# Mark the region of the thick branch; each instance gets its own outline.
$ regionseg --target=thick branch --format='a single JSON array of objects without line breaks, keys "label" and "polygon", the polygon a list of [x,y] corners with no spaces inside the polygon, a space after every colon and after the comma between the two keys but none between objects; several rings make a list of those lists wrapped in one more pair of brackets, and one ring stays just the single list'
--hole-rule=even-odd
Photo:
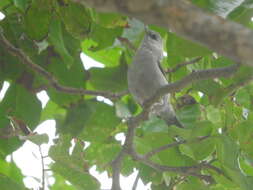
[{"label": "thick branch", "polygon": [[233,64],[235,65],[220,68],[216,68],[212,69],[201,70],[193,72],[182,79],[173,83],[171,83],[161,88],[156,92],[154,96],[149,99],[151,100],[146,101],[144,105],[144,109],[148,109],[152,104],[158,100],[164,95],[170,93],[177,92],[187,86],[193,83],[201,80],[218,78],[221,77],[229,77],[233,75],[237,70],[239,66],[239,64]]},{"label": "thick branch", "polygon": [[184,175],[190,175],[198,177],[201,179],[209,182],[213,180],[211,176],[206,175],[202,175],[200,174],[200,170],[205,169],[211,169],[215,171],[220,174],[223,174],[221,170],[218,168],[207,163],[202,163],[191,166],[171,167],[173,166],[162,165],[152,162],[154,161],[149,160],[150,157],[166,149],[174,147],[184,143],[189,143],[203,140],[209,137],[209,136],[200,137],[191,141],[183,141],[170,144],[154,149],[148,153],[144,155],[138,154],[135,150],[134,145],[133,143],[135,134],[135,130],[139,125],[140,123],[148,118],[148,114],[147,110],[142,110],[144,111],[135,117],[129,118],[128,123],[128,129],[126,135],[126,139],[123,146],[122,150],[112,164],[113,170],[113,181],[112,190],[120,190],[119,178],[120,174],[120,169],[122,161],[125,155],[128,154],[135,160],[143,163],[159,171],[166,171],[175,172]]},{"label": "thick branch", "polygon": [[120,184],[120,172],[122,161],[124,157],[126,154],[124,150],[123,148],[114,161],[111,163],[113,172],[112,175],[112,186],[111,190],[119,190],[121,189]]},{"label": "thick branch", "polygon": [[236,62],[247,64],[253,67],[253,31],[244,27],[239,24],[222,18],[216,15],[205,12],[201,9],[193,5],[188,0],[168,0],[158,1],[152,0],[148,1],[144,0],[127,0],[123,1],[117,0],[107,0],[103,1],[99,0],[74,0],[72,1],[83,3],[93,7],[100,11],[113,12],[119,12],[131,17],[137,18],[148,24],[153,24],[167,28],[168,31],[172,31],[179,35],[188,39],[199,43],[218,53],[230,58]]},{"label": "thick branch", "polygon": [[115,93],[101,91],[97,91],[87,90],[79,88],[75,88],[64,86],[58,83],[57,79],[50,73],[40,66],[34,63],[33,62],[22,50],[13,46],[4,36],[0,31],[0,44],[4,45],[8,52],[15,56],[16,56],[21,60],[23,64],[27,66],[31,69],[39,74],[47,80],[48,80],[50,85],[58,91],[61,92],[71,94],[87,95],[102,96],[108,98],[117,98],[121,96],[126,94],[128,92],[117,93],[119,94]]}]

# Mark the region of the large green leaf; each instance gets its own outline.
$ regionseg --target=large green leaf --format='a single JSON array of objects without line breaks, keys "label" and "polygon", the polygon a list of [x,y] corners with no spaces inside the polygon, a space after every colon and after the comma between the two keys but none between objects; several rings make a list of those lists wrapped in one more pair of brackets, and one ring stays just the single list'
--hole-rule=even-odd
[{"label": "large green leaf", "polygon": [[122,91],[127,89],[127,65],[124,63],[122,63],[122,64],[116,67],[104,68],[91,68],[90,71],[91,78],[89,79],[89,83],[88,83],[93,89],[106,91],[110,91],[117,92]]},{"label": "large green leaf", "polygon": [[[48,68],[48,69],[55,77],[58,80],[59,84],[66,86],[71,87],[81,88],[85,86],[85,77],[84,70],[81,63],[80,59],[75,60],[75,62],[70,66],[68,66],[62,63],[61,59],[57,58],[52,58],[51,61],[50,59],[51,63]],[[64,93],[64,94],[60,92],[53,88],[48,89],[48,94],[51,100],[55,102],[60,105],[65,105],[76,101],[80,99],[80,96],[71,94]],[[75,74],[71,75],[70,74],[68,74],[73,72]]]},{"label": "large green leaf", "polygon": [[177,114],[178,118],[182,124],[188,128],[193,127],[194,127],[195,122],[199,120],[201,112],[200,113],[200,108],[198,104],[193,104],[195,105],[190,105],[186,106],[181,109],[177,111]]},{"label": "large green leaf", "polygon": [[64,133],[69,133],[74,136],[76,136],[82,132],[85,125],[91,116],[92,112],[90,106],[82,102],[79,102],[79,103],[70,107],[67,112],[66,117],[62,125],[60,126],[59,127],[59,132]]},{"label": "large green leaf", "polygon": [[5,97],[0,104],[0,112],[1,118],[9,116],[14,116],[21,120],[22,120],[32,129],[34,129],[39,122],[40,118],[41,109],[41,104],[40,102],[35,95],[29,92],[23,87],[19,85],[12,84],[9,88],[7,92]]},{"label": "large green leaf", "polygon": [[168,55],[168,58],[175,56],[189,57],[203,56],[207,55],[211,53],[208,49],[195,43],[184,39],[172,33],[168,33],[168,37],[166,46]]},{"label": "large green leaf", "polygon": [[108,67],[116,66],[119,64],[121,55],[122,53],[122,49],[118,47],[112,47],[95,51],[92,50],[93,46],[96,46],[97,43],[94,41],[90,39],[86,39],[88,40],[84,40],[82,44],[82,49],[84,53],[98,62]]},{"label": "large green leaf", "polygon": [[117,126],[120,122],[120,119],[115,115],[115,111],[113,107],[101,102],[94,101],[90,101],[86,103],[91,112],[88,118],[86,114],[82,116],[87,118],[85,118],[84,130],[80,134],[79,136],[83,139],[87,141],[94,142],[102,142],[109,138],[113,135],[113,131],[115,130]]},{"label": "large green leaf", "polygon": [[97,170],[103,171],[105,166],[110,163],[115,159],[118,154],[120,150],[120,145],[115,143],[91,143],[91,144],[85,151],[86,158],[88,161],[90,165],[95,165],[97,166]]},{"label": "large green leaf", "polygon": [[87,172],[87,168],[84,167],[85,163],[86,163],[85,160],[83,152],[83,148],[82,144],[76,143],[77,149],[79,150],[74,150],[72,154],[70,156],[69,152],[71,137],[66,135],[65,136],[61,136],[58,142],[55,146],[51,147],[49,154],[50,155],[52,159],[56,161],[51,167],[52,170],[57,173],[63,177],[76,187],[78,189],[82,190],[99,189],[99,182],[91,175]]},{"label": "large green leaf", "polygon": [[41,114],[41,122],[45,121],[44,120],[57,118],[60,117],[64,117],[66,113],[66,110],[58,105],[52,101],[48,101],[48,102],[43,110]]},{"label": "large green leaf", "polygon": [[35,40],[40,40],[44,38],[48,33],[49,29],[49,25],[51,16],[51,1],[49,0],[36,0],[38,1],[33,1],[33,2],[29,8],[26,12],[24,20],[26,31],[29,37]]},{"label": "large green leaf", "polygon": [[[150,151],[154,148],[157,148],[170,143],[173,143],[173,141],[167,134],[159,132],[160,133],[150,133],[141,138],[135,138],[135,144],[136,148],[139,153],[144,154]],[[194,163],[192,159],[190,159],[190,157],[184,155],[179,151],[178,147],[173,147],[160,152],[157,154],[153,156],[153,160],[156,162],[170,166],[185,166],[190,165]],[[157,142],[155,143],[152,142]]]},{"label": "large green leaf", "polygon": [[63,22],[66,28],[66,29],[70,34],[78,39],[83,39],[89,34],[91,30],[91,26],[92,20],[90,13],[90,10],[86,8],[80,4],[70,2],[67,4],[63,5],[59,5],[60,15]]},{"label": "large green leaf", "polygon": [[[92,33],[90,35],[91,39],[96,42],[97,42],[97,46],[96,46],[91,49],[95,51],[99,50],[104,49],[110,46],[112,46],[116,38],[121,36],[123,29],[119,27],[111,29],[106,28],[96,24],[93,27]],[[104,35],[101,35],[102,34]]]},{"label": "large green leaf", "polygon": [[10,0],[4,0],[0,1],[0,10],[4,7],[10,4]]},{"label": "large green leaf", "polygon": [[52,45],[54,45],[55,50],[60,54],[65,64],[69,65],[68,66],[72,65],[72,64],[74,60],[72,56],[71,56],[69,52],[66,48],[65,41],[64,43],[62,29],[62,25],[60,21],[56,19],[52,19],[49,28],[49,40]]},{"label": "large green leaf", "polygon": [[24,186],[19,184],[14,180],[5,175],[0,173],[0,188],[4,190],[5,189],[10,189],[21,190],[25,190],[25,187]]},{"label": "large green leaf", "polygon": [[233,140],[232,142],[232,139],[225,136],[220,136],[217,140],[217,152],[218,158],[225,170],[229,177],[243,190],[250,190],[253,184],[252,185],[252,181],[250,181],[240,169],[238,159],[239,153],[238,144],[237,146]]},{"label": "large green leaf", "polygon": [[14,181],[19,185],[21,186],[19,187],[24,187],[23,178],[23,176],[19,168],[17,168],[17,166],[12,162],[9,163],[1,159],[0,160],[0,174],[4,175],[10,179]]},{"label": "large green leaf", "polygon": [[195,177],[189,177],[189,179],[178,185],[177,186],[177,190],[188,190],[192,189],[193,190],[193,189],[204,190],[209,190],[209,188],[204,182],[199,179]]},{"label": "large green leaf", "polygon": [[119,27],[119,26],[123,27],[127,25],[126,17],[123,16],[119,14],[115,13],[105,13],[101,12],[103,13],[97,13],[96,18],[96,22],[100,25],[107,28],[112,28]]}]

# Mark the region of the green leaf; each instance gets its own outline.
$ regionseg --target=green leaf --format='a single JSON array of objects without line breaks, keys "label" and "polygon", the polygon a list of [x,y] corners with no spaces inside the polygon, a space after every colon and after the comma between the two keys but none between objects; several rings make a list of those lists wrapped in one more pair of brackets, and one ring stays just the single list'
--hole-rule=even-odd
[{"label": "green leaf", "polygon": [[[115,114],[115,111],[113,107],[101,102],[93,101],[88,101],[87,104],[91,111],[91,114],[87,117],[85,122],[84,129],[80,135],[78,136],[86,141],[95,142],[102,142],[107,139],[110,138],[114,131],[121,121]],[[85,118],[85,115],[81,116]]]},{"label": "green leaf", "polygon": [[[54,76],[57,80],[58,80],[59,84],[70,87],[83,88],[85,84],[84,77],[85,76],[81,61],[77,60],[70,66],[63,64],[62,63],[61,59],[56,58],[52,58],[48,69]],[[60,105],[67,105],[73,102],[75,102],[79,100],[81,96],[73,94],[62,93],[53,88],[51,88],[47,91],[51,100]],[[70,74],[68,74],[73,72],[75,74],[71,75]]]},{"label": "green leaf", "polygon": [[142,123],[141,127],[145,133],[162,132],[167,132],[168,130],[168,126],[165,121],[156,117],[152,117],[148,120],[143,122],[143,125]]},{"label": "green leaf", "polygon": [[140,177],[142,180],[144,184],[146,184],[150,182],[151,179],[152,181],[152,183],[157,184],[161,183],[162,179],[162,173],[144,164],[140,163],[138,168]]},{"label": "green leaf", "polygon": [[[90,35],[91,39],[96,42],[97,42],[97,46],[92,48],[93,51],[95,51],[107,48],[107,47],[112,46],[116,38],[121,36],[123,29],[119,27],[117,28],[110,29],[103,27],[99,25],[94,24],[93,27],[92,33]],[[104,35],[101,35],[102,34]]]},{"label": "green leaf", "polygon": [[17,183],[17,182],[3,174],[0,173],[0,188],[4,190],[5,189],[10,189],[21,190],[25,190],[25,187],[24,186]]},{"label": "green leaf", "polygon": [[61,18],[65,26],[67,31],[73,36],[78,39],[84,39],[91,31],[91,27],[92,19],[89,10],[80,4],[70,2],[64,6],[59,6]]},{"label": "green leaf", "polygon": [[12,0],[15,6],[24,12],[25,12],[26,8],[29,6],[30,0]]},{"label": "green leaf", "polygon": [[166,46],[168,55],[169,58],[175,56],[192,57],[203,56],[207,55],[211,53],[208,49],[202,46],[195,43],[182,38],[172,33],[168,33],[168,37]]},{"label": "green leaf", "polygon": [[189,179],[188,180],[184,180],[184,182],[180,183],[181,184],[177,185],[176,189],[179,190],[191,190],[189,189],[193,190],[195,189],[198,190],[207,190],[209,189],[207,185],[205,185],[205,183],[198,178],[196,177],[191,176],[187,178]]},{"label": "green leaf", "polygon": [[250,163],[247,159],[248,158],[242,158],[238,160],[240,161],[239,162],[240,166],[244,173],[248,176],[253,176],[253,169]]},{"label": "green leaf", "polygon": [[[224,91],[224,89],[219,83],[212,80],[202,80],[198,82],[193,84],[193,88],[196,90],[201,92],[208,96],[209,102],[215,105],[218,105],[223,98],[227,95]],[[219,96],[216,95],[219,94]]]},{"label": "green leaf", "polygon": [[206,109],[207,115],[208,120],[214,123],[220,123],[222,121],[220,109],[218,108],[213,107],[215,106],[210,105],[209,107],[208,105]]},{"label": "green leaf", "polygon": [[49,119],[53,119],[58,117],[65,116],[66,112],[66,110],[62,108],[58,105],[52,101],[48,101],[48,102],[42,112],[41,115],[40,121],[42,122]]},{"label": "green leaf", "polygon": [[22,174],[20,169],[16,166],[14,162],[11,162],[9,163],[4,160],[0,159],[0,172],[1,170],[0,174],[4,175],[10,179],[14,181],[19,185],[24,187],[23,178],[24,176]]},{"label": "green leaf", "polygon": [[39,122],[40,115],[41,111],[41,104],[40,102],[35,95],[29,92],[21,86],[19,85],[12,84],[8,89],[6,93],[6,95],[0,104],[0,115],[4,116],[15,116],[19,119],[23,120],[29,127],[29,128],[34,129],[37,125]]},{"label": "green leaf", "polygon": [[62,28],[60,20],[52,19],[49,28],[49,40],[52,45],[54,45],[55,49],[61,56],[65,64],[66,64],[69,66],[71,66],[74,60],[72,56],[70,55],[68,50],[66,48],[65,43],[63,39]]},{"label": "green leaf", "polygon": [[92,176],[87,172],[87,168],[84,168],[85,163],[84,153],[83,155],[84,149],[83,151],[84,146],[81,144],[77,143],[76,146],[78,146],[76,150],[73,151],[72,155],[69,154],[69,150],[71,143],[70,144],[71,138],[69,135],[65,135],[60,137],[58,140],[58,143],[50,148],[49,154],[50,156],[55,162],[51,167],[52,170],[57,173],[63,177],[76,187],[77,189],[84,190],[95,189],[99,189],[99,182]]},{"label": "green leaf", "polygon": [[54,176],[55,182],[50,188],[50,190],[62,190],[60,189],[69,190],[76,190],[76,189],[73,185],[67,184],[66,180],[65,179],[65,178],[60,175],[56,173],[54,173]]},{"label": "green leaf", "polygon": [[[26,29],[26,33],[27,33],[29,37],[35,40],[41,40],[47,35],[49,30],[49,26],[51,15],[51,1],[49,0],[35,0],[37,1],[33,1],[33,2],[26,13],[24,20],[25,25]],[[22,6],[24,6],[23,3]]]},{"label": "green leaf", "polygon": [[121,65],[116,67],[104,68],[92,68],[89,70],[90,72],[91,77],[88,84],[94,89],[98,90],[107,91],[118,92],[127,89],[127,66],[124,64]]},{"label": "green leaf", "polygon": [[235,98],[236,98],[236,102],[239,104],[240,104],[246,108],[250,109],[251,101],[251,95],[245,88],[241,88],[241,89],[237,91]]},{"label": "green leaf", "polygon": [[193,158],[194,159],[199,160],[203,160],[209,156],[214,152],[215,148],[215,143],[213,139],[212,138],[208,138],[206,139],[201,141],[195,142],[197,143],[192,143],[180,145],[180,151],[181,151],[187,155]]},{"label": "green leaf", "polygon": [[45,143],[46,145],[49,141],[49,138],[47,134],[33,134],[35,135],[31,135],[25,136],[26,141],[27,140],[29,140],[37,145],[41,145]]},{"label": "green leaf", "polygon": [[83,171],[79,169],[69,167],[64,164],[58,163],[54,163],[51,168],[53,171],[59,174],[69,181],[72,184],[79,190],[82,190],[99,189],[100,186],[98,181],[91,175],[87,172]]},{"label": "green leaf", "polygon": [[250,190],[253,184],[250,180],[247,179],[247,178],[242,172],[239,166],[238,159],[239,153],[238,144],[237,146],[233,140],[232,142],[232,139],[228,137],[223,135],[218,138],[217,141],[216,146],[217,144],[217,153],[219,161],[221,162],[225,170],[232,179],[241,189],[246,190]]},{"label": "green leaf", "polygon": [[91,143],[91,144],[85,151],[86,158],[88,161],[90,166],[91,165],[96,165],[98,170],[102,172],[104,170],[103,166],[107,165],[107,164],[112,162],[116,157],[120,151],[121,149],[120,145],[115,143],[98,143],[94,142],[96,143]]},{"label": "green leaf", "polygon": [[108,28],[123,27],[127,25],[127,21],[125,16],[120,15],[116,13],[106,13],[100,12],[102,13],[97,13],[96,20],[97,23],[102,26]]},{"label": "green leaf", "polygon": [[79,102],[79,103],[70,107],[67,112],[66,117],[62,125],[60,126],[59,127],[60,132],[63,133],[69,133],[73,136],[76,136],[82,132],[85,125],[88,121],[91,116],[92,112],[92,111],[89,105],[85,104],[86,103]]},{"label": "green leaf", "polygon": [[181,109],[177,111],[177,116],[179,120],[182,124],[188,128],[194,127],[195,122],[199,120],[200,114],[200,109],[198,104],[193,104],[195,105],[191,105],[185,106]]},{"label": "green leaf", "polygon": [[11,3],[10,0],[1,0],[0,3],[0,10],[4,7]]},{"label": "green leaf", "polygon": [[131,114],[127,106],[124,102],[121,101],[117,101],[115,104],[116,111],[116,115],[120,118],[124,118],[122,119],[126,118],[124,119],[131,117]]},{"label": "green leaf", "polygon": [[[160,133],[149,133],[143,137],[139,138],[136,137],[134,142],[136,147],[137,152],[141,153],[139,154],[144,154],[152,150],[152,149],[160,147],[174,142],[173,138],[168,137],[167,133],[163,133],[159,132]],[[178,147],[172,147],[160,152],[152,157],[152,160],[159,164],[167,165],[172,166],[183,166],[181,165],[187,166],[195,163],[194,162],[189,156],[184,155],[180,152]]]},{"label": "green leaf", "polygon": [[98,44],[96,42],[90,39],[87,39],[82,42],[82,49],[84,53],[93,59],[102,64],[109,67],[116,66],[119,64],[122,53],[122,49],[118,47],[112,47],[95,51],[91,50]]}]

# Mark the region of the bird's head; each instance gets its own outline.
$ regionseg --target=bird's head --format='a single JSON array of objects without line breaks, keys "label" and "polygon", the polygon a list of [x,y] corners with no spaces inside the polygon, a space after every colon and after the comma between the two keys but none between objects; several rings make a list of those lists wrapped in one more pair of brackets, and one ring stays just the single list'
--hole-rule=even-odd
[{"label": "bird's head", "polygon": [[145,36],[143,40],[143,45],[145,45],[145,47],[149,48],[151,51],[156,52],[162,53],[163,51],[163,42],[161,37],[159,33],[151,30],[146,27],[145,28]]}]

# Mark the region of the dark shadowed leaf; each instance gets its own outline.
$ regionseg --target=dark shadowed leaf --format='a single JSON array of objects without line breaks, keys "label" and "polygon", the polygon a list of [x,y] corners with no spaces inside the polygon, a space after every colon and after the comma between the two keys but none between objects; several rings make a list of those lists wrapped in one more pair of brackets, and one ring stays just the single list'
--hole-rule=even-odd
[{"label": "dark shadowed leaf", "polygon": [[0,173],[0,188],[3,189],[10,189],[21,190],[25,190],[25,189],[24,185],[21,185],[19,184],[14,180],[5,175]]},{"label": "dark shadowed leaf", "polygon": [[49,0],[43,1],[45,0],[36,0],[38,1],[33,1],[33,2],[26,13],[24,22],[25,24],[26,31],[29,37],[35,40],[41,40],[47,35],[49,30],[49,26],[51,14],[51,1]]}]

